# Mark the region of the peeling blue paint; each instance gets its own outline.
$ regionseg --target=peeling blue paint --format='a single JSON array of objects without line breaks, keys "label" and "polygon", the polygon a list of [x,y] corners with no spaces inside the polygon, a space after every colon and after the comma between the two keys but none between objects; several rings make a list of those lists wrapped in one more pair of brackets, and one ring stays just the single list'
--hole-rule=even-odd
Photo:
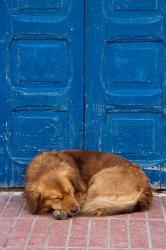
[{"label": "peeling blue paint", "polygon": [[77,148],[92,149],[117,153],[140,164],[149,177],[153,185],[162,188],[166,187],[166,98],[165,77],[166,67],[165,63],[166,51],[165,47],[166,37],[166,2],[162,0],[114,0],[110,1],[102,0],[50,0],[46,1],[40,0],[0,0],[0,14],[2,22],[0,24],[0,84],[1,88],[0,97],[0,186],[22,186],[26,167],[31,158],[37,153],[43,150]]},{"label": "peeling blue paint", "polygon": [[3,22],[0,23],[0,83],[1,87],[0,100],[0,136],[0,186],[23,186],[25,170],[28,163],[34,155],[41,151],[46,150],[70,148],[83,148],[83,124],[84,88],[83,84],[84,60],[84,5],[83,1],[59,0],[38,1],[30,0],[13,0],[9,1],[0,1],[0,15]]},{"label": "peeling blue paint", "polygon": [[166,2],[157,0],[148,1],[132,0],[126,0],[98,1],[86,1],[86,15],[85,24],[87,28],[85,35],[87,38],[85,57],[86,77],[86,103],[85,136],[86,140],[85,144],[85,148],[111,152],[119,154],[140,164],[149,177],[153,185],[159,187],[166,187],[166,180],[165,171],[166,163],[165,159],[166,149],[166,129],[165,124],[166,120],[165,111],[166,101],[165,78],[165,59],[166,55],[165,50],[165,24]]}]

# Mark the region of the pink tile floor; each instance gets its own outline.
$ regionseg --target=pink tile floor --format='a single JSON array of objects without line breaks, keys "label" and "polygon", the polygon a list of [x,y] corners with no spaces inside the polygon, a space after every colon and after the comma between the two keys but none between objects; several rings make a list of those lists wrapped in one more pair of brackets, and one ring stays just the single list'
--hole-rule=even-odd
[{"label": "pink tile floor", "polygon": [[38,216],[30,215],[26,209],[24,200],[21,193],[10,193],[0,192],[0,249],[21,250],[29,249],[36,250],[52,249],[59,250],[119,250],[145,250],[149,249],[154,250],[166,250],[166,196],[162,195],[154,197],[151,209],[147,212],[143,212],[107,217],[94,218],[80,217],[63,221],[57,221],[53,219],[51,215]]}]

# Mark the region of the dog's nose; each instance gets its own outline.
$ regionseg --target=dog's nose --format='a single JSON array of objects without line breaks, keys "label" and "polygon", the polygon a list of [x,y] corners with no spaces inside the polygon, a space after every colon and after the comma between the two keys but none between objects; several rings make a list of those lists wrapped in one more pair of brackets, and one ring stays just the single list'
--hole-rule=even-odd
[{"label": "dog's nose", "polygon": [[79,211],[79,207],[77,206],[73,206],[71,210],[72,215],[73,214],[75,214]]}]

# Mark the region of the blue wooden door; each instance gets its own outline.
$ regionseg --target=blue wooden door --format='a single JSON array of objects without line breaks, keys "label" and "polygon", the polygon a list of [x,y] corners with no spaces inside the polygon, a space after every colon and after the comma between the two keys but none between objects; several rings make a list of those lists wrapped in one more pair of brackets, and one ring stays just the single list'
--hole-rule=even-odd
[{"label": "blue wooden door", "polygon": [[152,183],[159,187],[166,187],[166,118],[165,58],[166,54],[165,46],[166,38],[166,2],[161,0],[49,0],[0,0],[0,104],[0,186],[18,186],[23,185],[25,169],[28,162],[38,151],[56,149],[79,148],[102,150],[120,154],[141,164],[149,176]]},{"label": "blue wooden door", "polygon": [[25,168],[29,160],[38,152],[44,150],[71,148],[83,148],[83,106],[84,94],[83,90],[84,76],[83,72],[84,52],[84,7],[83,0],[10,0],[0,0],[0,16],[1,20],[0,25],[0,182],[1,186],[19,186],[23,184]]},{"label": "blue wooden door", "polygon": [[141,164],[150,177],[152,183],[159,187],[166,187],[166,90],[165,81],[166,43],[166,0],[87,0],[85,9],[86,43],[86,56],[85,60],[86,72],[85,81],[86,99],[85,139],[85,147],[89,149],[94,149],[108,151],[122,155]]}]

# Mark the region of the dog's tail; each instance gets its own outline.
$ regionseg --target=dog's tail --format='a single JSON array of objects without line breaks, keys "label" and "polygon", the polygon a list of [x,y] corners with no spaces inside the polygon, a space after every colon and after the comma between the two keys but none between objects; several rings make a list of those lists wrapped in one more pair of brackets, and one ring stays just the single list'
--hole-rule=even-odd
[{"label": "dog's tail", "polygon": [[150,205],[152,200],[152,192],[151,191],[147,192],[134,193],[130,195],[114,196],[109,196],[107,195],[103,196],[99,196],[86,203],[85,204],[81,209],[81,213],[85,215],[98,215],[96,216],[105,215],[110,215],[117,214],[121,213],[134,212],[147,209]]}]

